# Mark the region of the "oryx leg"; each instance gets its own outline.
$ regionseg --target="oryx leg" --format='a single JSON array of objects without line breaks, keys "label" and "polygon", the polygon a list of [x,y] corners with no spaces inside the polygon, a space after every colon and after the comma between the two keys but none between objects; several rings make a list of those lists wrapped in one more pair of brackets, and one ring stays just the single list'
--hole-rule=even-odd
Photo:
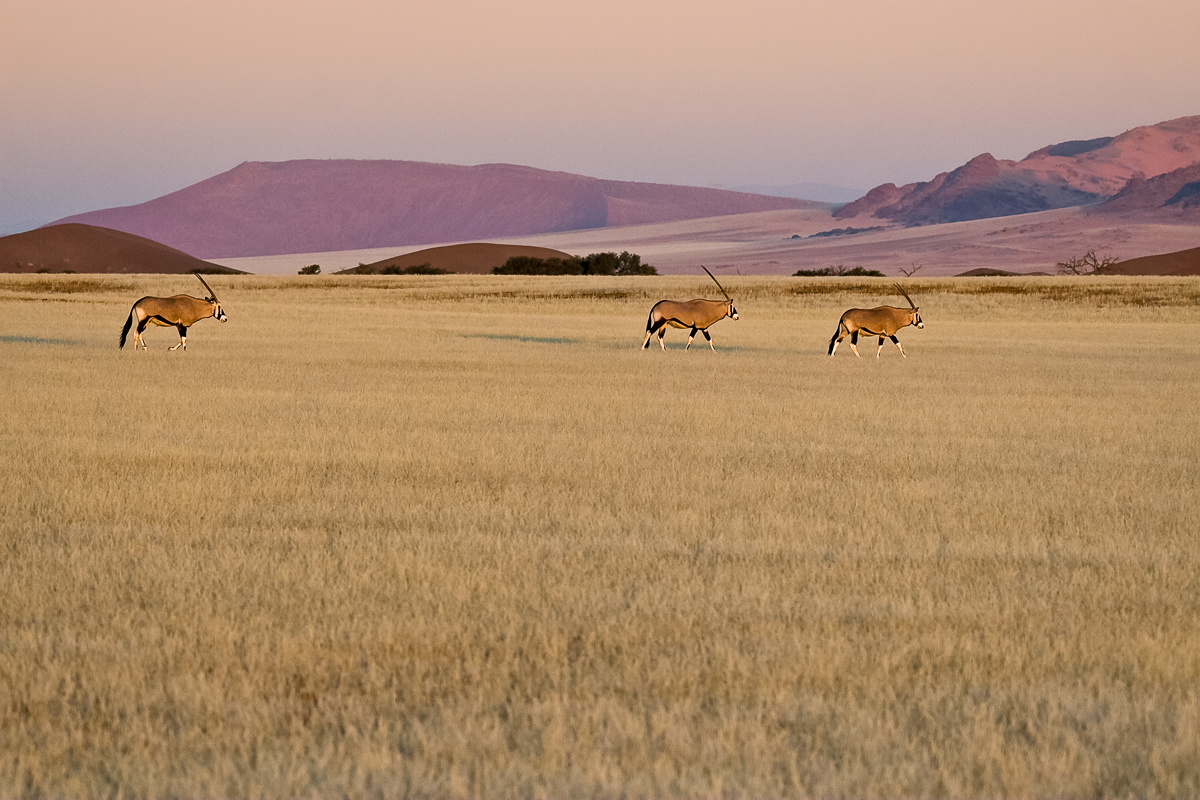
[{"label": "oryx leg", "polygon": [[689,336],[687,342],[685,346],[685,351],[689,349],[692,342],[698,330],[694,325],[690,330]]},{"label": "oryx leg", "polygon": [[861,357],[857,349],[857,343],[859,332],[855,330],[850,336],[850,346],[856,357]]},{"label": "oryx leg", "polygon": [[149,323],[149,318],[139,320],[135,332],[134,344],[136,349],[137,345],[140,344],[143,350],[148,349],[144,339],[143,335]]},{"label": "oryx leg", "polygon": [[878,343],[877,358],[879,358],[885,341],[885,336],[881,335],[878,338]]},{"label": "oryx leg", "polygon": [[665,323],[659,327],[659,329],[657,334],[661,349],[665,352],[665,344],[664,340],[667,327]]},{"label": "oryx leg", "polygon": [[715,353],[715,348],[712,343],[712,340],[710,335],[706,329],[700,331],[704,336],[706,340],[710,345],[710,347]]},{"label": "oryx leg", "polygon": [[900,351],[901,355],[906,358],[906,356],[900,343],[898,339],[894,334],[890,336],[891,341],[895,344]]},{"label": "oryx leg", "polygon": [[183,325],[176,325],[177,330],[181,338],[180,343],[172,347],[168,348],[170,352],[182,347],[186,351],[186,339],[187,327]]}]

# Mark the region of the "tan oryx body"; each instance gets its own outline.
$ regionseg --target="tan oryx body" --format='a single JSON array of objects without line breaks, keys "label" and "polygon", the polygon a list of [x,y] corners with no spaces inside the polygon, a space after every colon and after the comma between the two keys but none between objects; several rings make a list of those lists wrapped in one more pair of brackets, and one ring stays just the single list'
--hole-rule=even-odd
[{"label": "tan oryx body", "polygon": [[168,350],[182,348],[186,350],[186,330],[202,318],[213,317],[224,323],[228,319],[213,291],[200,275],[195,274],[212,296],[201,299],[187,295],[178,295],[166,298],[149,296],[141,298],[133,306],[120,335],[120,348],[124,348],[129,331],[137,322],[133,341],[135,348],[140,344],[144,350],[147,346],[142,336],[148,324],[176,327],[182,341]]},{"label": "tan oryx body", "polygon": [[689,348],[697,332],[702,332],[711,349],[716,351],[707,328],[727,316],[735,320],[740,318],[732,300],[706,267],[702,266],[727,298],[723,301],[699,299],[687,301],[662,300],[653,306],[649,315],[642,349],[648,348],[652,336],[657,333],[661,348],[665,351],[664,337],[667,327],[688,328],[690,332],[685,350]]},{"label": "tan oryx body", "polygon": [[828,354],[833,356],[840,341],[850,335],[850,346],[856,356],[860,355],[857,349],[857,341],[860,332],[872,336],[878,336],[877,358],[880,355],[885,337],[890,339],[899,349],[902,356],[906,357],[896,334],[898,330],[909,325],[913,325],[920,329],[924,327],[918,308],[903,289],[896,286],[910,304],[908,309],[886,306],[869,309],[851,309],[844,312],[839,321],[838,327],[830,342]]}]

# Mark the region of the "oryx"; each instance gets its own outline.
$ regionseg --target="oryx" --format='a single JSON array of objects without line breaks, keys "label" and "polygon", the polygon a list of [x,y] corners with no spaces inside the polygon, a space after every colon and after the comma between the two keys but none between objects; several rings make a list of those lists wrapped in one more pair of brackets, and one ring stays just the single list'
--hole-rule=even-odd
[{"label": "oryx", "polygon": [[690,328],[690,332],[685,350],[689,348],[698,330],[702,333],[713,351],[716,351],[707,328],[727,316],[737,321],[739,316],[732,300],[719,282],[706,267],[701,266],[726,297],[725,301],[698,299],[683,301],[662,300],[653,306],[649,315],[642,349],[648,348],[651,336],[657,332],[661,348],[665,351],[664,339],[667,325],[678,328]]},{"label": "oryx", "polygon": [[851,309],[844,312],[839,321],[838,327],[830,342],[828,355],[833,356],[837,346],[844,337],[850,335],[850,347],[858,357],[857,342],[860,332],[879,337],[878,344],[877,359],[881,352],[885,337],[889,338],[899,349],[902,356],[907,358],[895,334],[900,329],[909,325],[914,325],[918,328],[924,327],[919,311],[904,289],[897,284],[896,287],[909,303],[911,308],[906,309],[889,306],[883,306],[871,309]]},{"label": "oryx", "polygon": [[140,343],[143,349],[148,349],[142,335],[148,324],[152,323],[161,326],[174,326],[178,331],[182,341],[168,350],[173,351],[181,347],[186,350],[186,339],[187,329],[201,319],[214,317],[221,322],[226,322],[227,318],[214,292],[199,273],[194,273],[211,295],[202,299],[187,295],[177,295],[165,298],[149,296],[141,298],[132,307],[128,318],[120,334],[120,349],[125,346],[127,336],[136,318],[137,324],[133,341],[135,348]]}]

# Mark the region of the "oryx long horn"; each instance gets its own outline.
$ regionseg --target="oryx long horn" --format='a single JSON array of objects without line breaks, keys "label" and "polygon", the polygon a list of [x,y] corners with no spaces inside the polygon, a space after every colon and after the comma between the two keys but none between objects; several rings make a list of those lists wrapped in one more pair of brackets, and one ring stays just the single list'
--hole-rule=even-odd
[{"label": "oryx long horn", "polygon": [[729,301],[732,302],[732,300],[728,294],[724,289],[719,282],[711,272],[706,267],[702,265],[702,269],[705,271],[718,287]]},{"label": "oryx long horn", "polygon": [[215,292],[211,288],[204,279],[200,273],[196,272],[195,275],[201,282],[205,287],[212,297],[213,301],[217,301],[217,297]]},{"label": "oryx long horn", "polygon": [[912,300],[902,287],[898,284],[893,284],[897,289],[905,298],[910,304],[911,308],[915,309],[917,308]]}]

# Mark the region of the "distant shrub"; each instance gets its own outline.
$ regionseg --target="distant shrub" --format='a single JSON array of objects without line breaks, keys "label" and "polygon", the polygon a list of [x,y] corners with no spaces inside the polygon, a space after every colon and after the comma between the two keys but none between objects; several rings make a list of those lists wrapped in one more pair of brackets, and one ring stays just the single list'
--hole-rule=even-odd
[{"label": "distant shrub", "polygon": [[530,256],[512,256],[504,264],[493,269],[493,274],[510,275],[658,275],[657,270],[651,265],[642,263],[640,256],[626,251],[619,254],[614,252],[594,253],[585,257],[557,258],[544,259]]},{"label": "distant shrub", "polygon": [[452,274],[450,270],[434,267],[428,262],[417,265],[413,265],[405,267],[401,267],[397,265],[390,265],[383,268],[380,273],[384,275],[433,275]]},{"label": "distant shrub", "polygon": [[320,274],[321,269],[319,265],[313,264],[301,268],[298,272],[299,275],[316,275]]},{"label": "distant shrub", "polygon": [[[885,230],[885,226],[873,226],[862,228],[848,227],[825,230],[812,234],[806,238],[814,238],[845,236],[878,231]],[[795,235],[791,238],[805,238],[798,235]]]},{"label": "distant shrub", "polygon": [[[642,263],[639,255],[624,251],[617,257],[616,274],[620,276],[631,275],[658,275],[657,269],[648,263]],[[593,254],[589,259],[599,255],[613,256],[612,252],[604,254]]]},{"label": "distant shrub", "polygon": [[799,270],[792,274],[798,277],[828,277],[832,276],[859,277],[884,277],[883,272],[876,270],[869,270],[860,266],[849,268],[842,265],[834,265],[829,267],[815,270]]}]

